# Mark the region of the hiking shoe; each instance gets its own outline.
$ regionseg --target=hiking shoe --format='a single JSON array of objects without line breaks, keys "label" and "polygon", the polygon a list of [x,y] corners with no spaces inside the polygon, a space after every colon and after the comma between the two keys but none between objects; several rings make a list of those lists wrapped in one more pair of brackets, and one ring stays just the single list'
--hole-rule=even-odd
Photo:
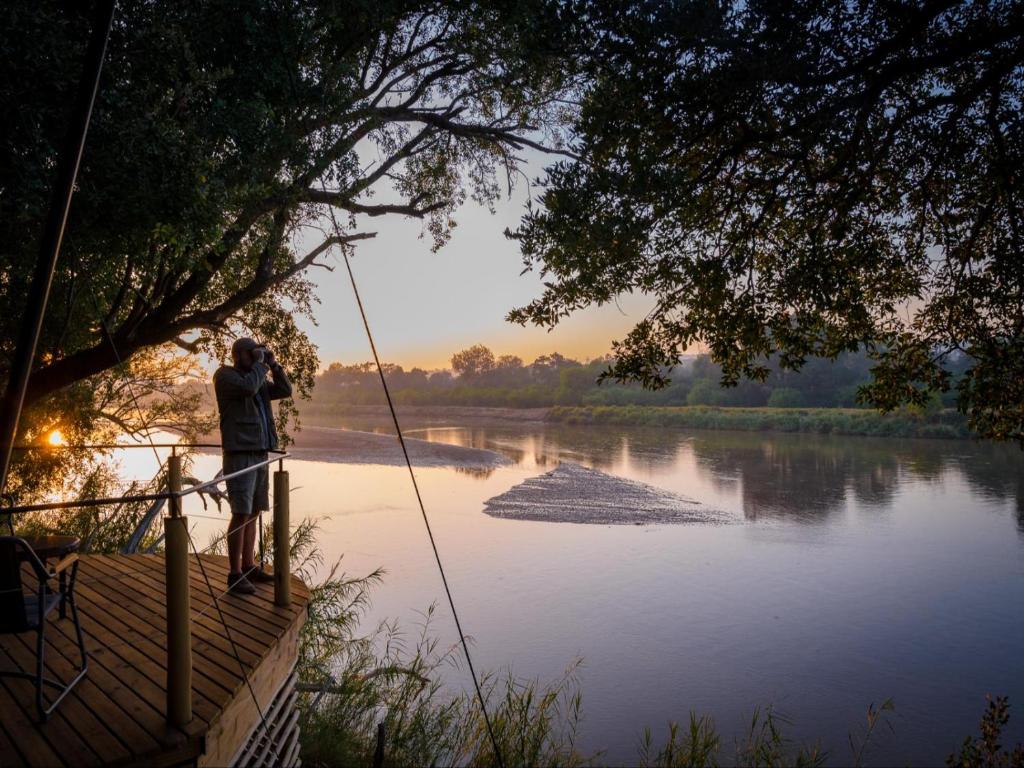
[{"label": "hiking shoe", "polygon": [[241,574],[229,574],[228,579],[228,589],[231,593],[246,595],[251,595],[256,593],[256,589],[250,581]]},{"label": "hiking shoe", "polygon": [[246,578],[251,582],[256,583],[274,583],[274,578],[273,574],[269,573],[258,567],[246,574]]}]

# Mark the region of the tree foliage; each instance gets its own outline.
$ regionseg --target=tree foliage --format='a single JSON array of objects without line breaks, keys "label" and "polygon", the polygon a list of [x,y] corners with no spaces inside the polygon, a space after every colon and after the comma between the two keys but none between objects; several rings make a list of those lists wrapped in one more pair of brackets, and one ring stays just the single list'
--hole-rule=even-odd
[{"label": "tree foliage", "polygon": [[[871,360],[863,353],[844,353],[835,361],[813,358],[798,371],[783,370],[775,360],[769,364],[770,374],[766,382],[744,380],[734,387],[721,387],[722,369],[706,355],[686,358],[676,370],[670,384],[657,390],[646,389],[635,382],[617,382],[600,379],[609,362],[604,356],[584,363],[553,353],[540,356],[527,365],[517,357],[501,354],[492,368],[477,363],[496,358],[489,348],[477,345],[452,356],[460,375],[444,371],[427,372],[419,368],[406,369],[396,364],[383,364],[393,399],[401,405],[533,408],[556,406],[709,406],[751,408],[855,408],[857,388],[871,383]],[[318,377],[312,402],[302,407],[303,416],[334,419],[347,407],[386,404],[374,363],[351,364],[333,363]],[[937,416],[955,404],[955,397],[948,393],[945,398],[936,397],[925,405],[901,408],[901,415],[911,418]],[[954,413],[942,413],[942,420],[962,425],[963,418]],[[963,375],[964,359],[952,363],[956,375]],[[657,419],[657,410],[643,417]]]},{"label": "tree foliage", "polygon": [[[66,403],[76,388],[149,351],[174,349],[223,359],[232,332],[247,332],[271,345],[307,394],[317,367],[316,351],[294,318],[311,316],[316,301],[307,272],[315,266],[330,268],[329,256],[375,234],[365,222],[394,216],[417,217],[435,250],[447,241],[456,208],[468,197],[489,204],[517,179],[521,149],[558,146],[568,117],[562,96],[574,86],[561,55],[559,7],[544,0],[504,3],[325,0],[173,2],[120,1],[97,101],[27,403],[47,410],[56,392]],[[16,0],[0,9],[4,37],[0,56],[0,300],[7,309],[0,321],[0,384],[5,379],[48,201],[56,157],[65,131],[91,22],[88,4]]]},{"label": "tree foliage", "polygon": [[589,77],[573,146],[580,161],[560,161],[548,169],[540,202],[511,235],[519,241],[528,267],[539,269],[547,282],[542,297],[510,314],[512,320],[550,326],[585,306],[609,302],[622,293],[640,290],[656,298],[655,307],[618,346],[609,376],[661,386],[682,349],[704,344],[723,369],[725,383],[766,377],[770,358],[793,370],[813,356],[835,357],[863,346],[875,357],[874,381],[861,396],[883,409],[920,403],[954,385],[946,359],[963,352],[971,363],[956,384],[959,406],[983,436],[1024,439],[1024,275],[1020,187],[1024,131],[1024,4],[1009,1],[884,3],[655,1],[628,3],[579,5],[593,34],[584,64]]},{"label": "tree foliage", "polygon": [[496,365],[495,357],[489,348],[481,344],[477,344],[454,354],[451,360],[451,368],[456,375],[466,378],[474,378],[495,369]]},{"label": "tree foliage", "polygon": [[[305,362],[312,350],[290,318],[310,312],[313,301],[305,271],[335,249],[374,235],[361,226],[367,218],[394,215],[420,218],[435,248],[447,240],[454,210],[468,195],[487,202],[499,196],[498,172],[513,182],[521,149],[555,137],[562,109],[552,97],[566,87],[546,36],[552,10],[543,4],[321,3],[157,3],[121,2],[68,228],[69,237],[55,282],[53,303],[29,393],[31,402],[107,368],[147,347],[175,342],[190,351],[219,352],[225,330],[243,327]],[[66,126],[66,109],[76,85],[89,19],[67,3],[15,3],[4,6],[3,103],[19,105],[5,113],[0,173],[2,287],[5,306],[20,307],[35,253],[56,151]],[[306,243],[325,221],[328,207],[340,216],[338,231]],[[8,354],[18,313],[11,311],[3,338]]]}]

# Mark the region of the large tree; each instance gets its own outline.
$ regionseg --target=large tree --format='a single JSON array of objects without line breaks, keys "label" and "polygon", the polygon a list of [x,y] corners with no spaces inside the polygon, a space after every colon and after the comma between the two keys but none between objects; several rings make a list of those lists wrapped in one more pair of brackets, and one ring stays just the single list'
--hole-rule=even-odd
[{"label": "large tree", "polygon": [[[508,3],[305,0],[120,1],[46,323],[27,396],[29,407],[130,366],[137,356],[176,345],[190,352],[223,356],[227,330],[245,330],[279,349],[306,390],[316,367],[315,350],[295,325],[295,315],[310,315],[314,300],[307,270],[326,265],[328,253],[374,235],[364,222],[390,216],[420,218],[435,249],[446,242],[455,210],[467,196],[489,203],[516,179],[523,148],[557,148],[572,80],[563,68],[559,4],[542,0]],[[89,33],[88,4],[16,0],[0,8],[4,39],[0,49],[0,304],[0,385],[4,379],[48,201],[48,191]],[[92,383],[84,396],[93,405],[99,384]]]},{"label": "large tree", "polygon": [[451,361],[452,371],[460,377],[469,379],[477,377],[494,369],[496,365],[495,357],[491,350],[482,344],[477,344],[453,354]]},{"label": "large tree", "polygon": [[[544,195],[516,232],[528,266],[540,269],[547,282],[542,297],[511,314],[513,320],[549,326],[584,306],[608,302],[624,292],[640,291],[655,297],[655,307],[619,345],[610,376],[660,385],[683,349],[702,343],[722,366],[725,382],[764,377],[773,356],[786,368],[798,368],[811,356],[835,357],[864,344],[876,358],[875,381],[861,394],[880,408],[923,402],[935,392],[957,386],[959,406],[982,435],[1024,439],[1024,264],[1021,188],[1024,87],[1024,4],[1016,1],[898,2],[643,0],[629,3],[576,5],[594,31],[587,67],[588,83],[574,146],[581,160],[557,162],[546,174]],[[951,377],[951,357],[966,373]]]}]

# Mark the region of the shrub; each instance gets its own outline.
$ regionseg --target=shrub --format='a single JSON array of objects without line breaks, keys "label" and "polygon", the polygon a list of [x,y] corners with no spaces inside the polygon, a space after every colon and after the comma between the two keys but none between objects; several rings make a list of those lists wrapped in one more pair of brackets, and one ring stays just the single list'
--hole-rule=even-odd
[{"label": "shrub", "polygon": [[798,408],[804,406],[804,398],[802,393],[794,388],[786,387],[781,387],[772,390],[767,402],[768,407],[777,408]]}]

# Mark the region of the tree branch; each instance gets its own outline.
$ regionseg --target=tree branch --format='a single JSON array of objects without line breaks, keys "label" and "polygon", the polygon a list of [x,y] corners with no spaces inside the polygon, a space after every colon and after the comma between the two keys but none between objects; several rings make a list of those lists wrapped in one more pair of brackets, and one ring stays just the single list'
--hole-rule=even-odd
[{"label": "tree branch", "polygon": [[462,108],[458,108],[442,113],[398,107],[380,107],[379,111],[391,122],[420,122],[442,130],[452,135],[467,138],[482,139],[506,144],[516,149],[522,149],[528,147],[547,154],[553,154],[579,160],[578,156],[570,151],[547,146],[539,142],[529,139],[517,132],[535,130],[535,127],[521,124],[509,125],[486,125],[470,123],[462,123],[452,119],[462,113]]},{"label": "tree branch", "polygon": [[303,196],[306,202],[326,204],[357,214],[363,214],[373,217],[391,214],[398,214],[418,218],[422,218],[434,211],[445,207],[449,202],[442,201],[419,207],[412,201],[406,204],[386,204],[372,205],[357,203],[353,201],[348,193],[328,190],[311,189],[306,190]]}]

